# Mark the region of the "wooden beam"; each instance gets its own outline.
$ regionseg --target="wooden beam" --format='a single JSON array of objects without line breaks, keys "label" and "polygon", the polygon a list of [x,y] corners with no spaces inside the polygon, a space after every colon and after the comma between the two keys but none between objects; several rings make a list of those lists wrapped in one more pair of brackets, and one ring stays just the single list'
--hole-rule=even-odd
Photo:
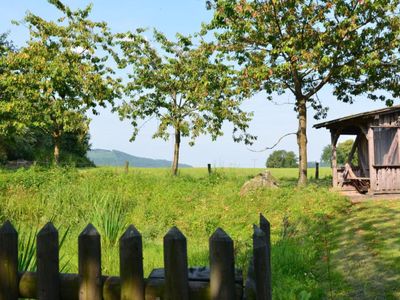
[{"label": "wooden beam", "polygon": [[398,128],[397,130],[397,134],[398,150],[398,163],[400,163],[400,128]]},{"label": "wooden beam", "polygon": [[375,154],[374,149],[374,133],[372,128],[368,128],[368,144],[369,160],[370,180],[370,193],[374,193],[377,191],[376,178],[376,170],[374,167]]},{"label": "wooden beam", "polygon": [[337,160],[336,145],[338,140],[339,134],[335,131],[331,130],[331,137],[332,155],[331,159],[332,167],[332,183],[333,187],[337,187],[338,185],[338,179],[337,164]]},{"label": "wooden beam", "polygon": [[[60,286],[62,298],[63,299],[79,300],[79,274],[66,274],[60,273]],[[37,281],[37,274],[33,272],[25,272],[19,274],[19,297],[21,298],[36,299]],[[109,300],[120,300],[121,285],[119,277],[105,276],[101,276],[100,280],[103,293],[103,298]],[[210,299],[210,281],[205,281],[189,280],[189,299],[194,300],[199,300]],[[154,278],[150,278],[145,281],[146,300],[156,300],[162,298],[165,288],[165,283],[164,279]],[[235,283],[236,297],[232,299],[241,300],[243,297],[243,283],[238,281]]]},{"label": "wooden beam", "polygon": [[400,125],[377,125],[375,126],[371,126],[371,128],[400,128]]},{"label": "wooden beam", "polygon": [[368,167],[369,162],[367,158],[368,156],[368,144],[367,135],[360,135],[360,140],[358,146],[358,158],[359,164],[361,171],[361,177],[369,177],[367,170],[369,171],[369,165]]},{"label": "wooden beam", "polygon": [[368,128],[364,126],[359,126],[359,127],[361,131],[367,139],[368,136]]}]

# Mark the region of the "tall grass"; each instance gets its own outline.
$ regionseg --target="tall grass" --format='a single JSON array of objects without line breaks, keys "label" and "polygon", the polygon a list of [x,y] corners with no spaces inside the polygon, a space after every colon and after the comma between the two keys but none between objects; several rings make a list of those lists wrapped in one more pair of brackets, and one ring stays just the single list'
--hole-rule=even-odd
[{"label": "tall grass", "polygon": [[[246,270],[251,254],[252,224],[257,223],[258,213],[263,213],[272,224],[272,250],[274,299],[301,299],[326,297],[326,264],[321,260],[324,254],[323,237],[320,227],[321,217],[337,215],[347,202],[339,196],[330,192],[323,181],[314,182],[305,188],[296,188],[295,171],[273,174],[281,180],[281,188],[273,190],[258,190],[241,197],[240,189],[244,182],[260,171],[256,169],[218,169],[212,176],[208,176],[207,169],[182,169],[179,177],[172,177],[167,169],[131,169],[127,175],[119,168],[86,169],[82,171],[56,168],[48,170],[34,169],[12,172],[0,172],[0,218],[23,224],[25,228],[43,226],[48,220],[69,229],[60,252],[64,262],[68,262],[64,271],[77,272],[77,237],[89,221],[93,223],[102,235],[102,261],[104,274],[118,274],[118,239],[128,223],[134,224],[143,235],[145,273],[163,265],[163,237],[171,226],[177,225],[188,239],[188,257],[190,266],[208,265],[208,238],[217,227],[222,227],[235,241],[236,267]],[[29,250],[29,242],[25,248]]]},{"label": "tall grass", "polygon": [[115,195],[107,194],[94,203],[93,217],[92,215],[94,225],[99,229],[105,242],[107,246],[115,246],[118,240],[122,233],[127,227],[127,223],[125,220],[125,211],[120,200]]},{"label": "tall grass", "polygon": [[38,230],[36,229],[34,230],[30,230],[27,235],[21,234],[21,230],[18,230],[19,234],[18,247],[18,271],[36,271],[36,237]]},{"label": "tall grass", "polygon": [[[22,272],[27,271],[36,271],[37,266],[36,249],[36,240],[38,229],[32,228],[28,230],[20,229],[17,230],[19,235],[18,242],[18,270]],[[60,257],[61,266],[60,264],[60,272],[62,272],[68,268],[68,264],[70,259],[64,255]],[[59,241],[59,249],[61,249],[64,243],[69,232],[70,228],[68,227],[61,236],[61,238]]]}]

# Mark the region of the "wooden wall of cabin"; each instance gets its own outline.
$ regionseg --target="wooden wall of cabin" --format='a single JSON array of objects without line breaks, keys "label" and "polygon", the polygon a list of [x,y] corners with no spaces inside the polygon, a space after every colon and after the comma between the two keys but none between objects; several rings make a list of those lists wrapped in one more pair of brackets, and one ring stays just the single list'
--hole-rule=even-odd
[{"label": "wooden wall of cabin", "polygon": [[373,135],[373,148],[374,154],[370,163],[374,169],[371,173],[371,188],[374,193],[400,193],[400,113],[392,113],[378,116],[374,119],[371,125]]}]

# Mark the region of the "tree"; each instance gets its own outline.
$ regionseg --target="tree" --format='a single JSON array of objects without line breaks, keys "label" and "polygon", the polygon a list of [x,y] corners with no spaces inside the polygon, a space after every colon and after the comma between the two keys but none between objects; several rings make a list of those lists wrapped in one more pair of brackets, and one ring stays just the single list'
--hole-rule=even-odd
[{"label": "tree", "polygon": [[[370,98],[386,100],[384,96],[378,97],[374,94],[374,90],[384,88],[391,91],[393,96],[399,93],[398,83],[389,79],[399,72],[399,0],[382,0],[378,1],[368,0],[291,0],[287,1],[265,0],[261,1],[241,0],[218,0],[206,2],[214,8],[214,17],[203,31],[215,30],[216,40],[215,49],[226,54],[229,59],[234,59],[241,68],[243,77],[248,79],[247,87],[256,92],[264,90],[271,100],[274,93],[282,94],[290,91],[295,97],[294,107],[298,120],[297,142],[299,147],[299,184],[304,185],[307,180],[307,105],[315,109],[315,118],[325,117],[327,110],[318,100],[318,92],[326,85],[332,85],[336,97],[342,101],[352,103],[353,96],[367,93]],[[391,99],[386,102],[391,105]]]},{"label": "tree", "polygon": [[25,47],[16,52],[10,52],[7,56],[6,61],[9,71],[3,79],[6,86],[7,94],[13,98],[13,102],[23,103],[22,107],[17,108],[20,114],[32,116],[28,125],[41,128],[52,135],[54,147],[54,161],[58,164],[60,153],[60,145],[61,137],[66,133],[79,131],[88,126],[85,112],[89,109],[95,110],[96,105],[104,105],[108,102],[112,102],[118,95],[118,80],[112,78],[113,71],[105,65],[108,58],[105,50],[112,45],[112,36],[104,22],[94,22],[88,19],[91,9],[91,5],[82,10],[73,11],[58,0],[48,0],[64,15],[56,21],[47,21],[36,15],[28,13],[23,21],[29,29],[30,39]]},{"label": "tree", "polygon": [[7,80],[10,73],[10,67],[7,61],[7,57],[17,51],[12,43],[6,39],[8,35],[7,33],[0,34],[0,139],[3,141],[5,137],[22,133],[26,128],[27,119],[31,116],[23,110],[22,99],[16,97],[12,97],[11,93],[8,90],[8,85],[12,85],[13,83]]},{"label": "tree", "polygon": [[[338,144],[336,148],[337,162],[339,165],[343,165],[347,162],[349,153],[350,153],[353,146],[354,140],[350,139],[346,140],[346,141],[339,143]],[[328,145],[323,148],[323,151],[321,157],[321,163],[331,166],[332,149],[332,145]],[[357,153],[355,153],[352,162],[354,165],[358,165],[358,158]]]},{"label": "tree", "polygon": [[178,34],[176,42],[168,40],[164,34],[154,30],[154,40],[158,45],[153,47],[146,37],[142,36],[143,30],[139,29],[134,33],[119,34],[119,42],[124,56],[120,63],[121,68],[129,67],[131,70],[129,76],[130,80],[124,92],[131,99],[125,102],[117,109],[121,117],[130,119],[134,129],[131,141],[135,139],[139,129],[137,121],[149,118],[156,118],[159,122],[158,129],[152,138],[162,138],[166,140],[170,137],[169,128],[173,128],[174,144],[174,151],[172,173],[177,175],[181,137],[189,137],[191,146],[199,135],[209,133],[214,140],[223,134],[221,127],[225,120],[233,123],[234,127],[233,137],[235,141],[243,140],[247,143],[251,143],[254,138],[246,132],[250,115],[242,111],[239,107],[244,95],[231,87],[235,86],[236,74],[231,68],[223,64],[220,58],[212,56],[212,51],[206,47],[196,47],[190,38]]},{"label": "tree", "polygon": [[266,165],[267,168],[293,168],[298,167],[298,159],[293,151],[277,150],[271,153],[267,160]]}]

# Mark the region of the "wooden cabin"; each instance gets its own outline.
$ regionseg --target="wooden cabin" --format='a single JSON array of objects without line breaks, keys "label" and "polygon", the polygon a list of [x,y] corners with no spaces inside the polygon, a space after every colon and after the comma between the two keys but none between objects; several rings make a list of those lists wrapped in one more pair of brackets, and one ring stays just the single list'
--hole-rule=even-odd
[{"label": "wooden cabin", "polygon": [[[333,187],[349,191],[357,191],[361,193],[382,194],[400,193],[400,105],[391,107],[353,115],[334,120],[321,123],[314,125],[314,128],[325,128],[329,129],[331,134],[332,156]],[[338,166],[336,158],[336,147],[338,140],[341,135],[351,135],[356,136],[352,149],[344,166]],[[357,152],[358,158],[358,163],[354,166],[353,158]]]}]

